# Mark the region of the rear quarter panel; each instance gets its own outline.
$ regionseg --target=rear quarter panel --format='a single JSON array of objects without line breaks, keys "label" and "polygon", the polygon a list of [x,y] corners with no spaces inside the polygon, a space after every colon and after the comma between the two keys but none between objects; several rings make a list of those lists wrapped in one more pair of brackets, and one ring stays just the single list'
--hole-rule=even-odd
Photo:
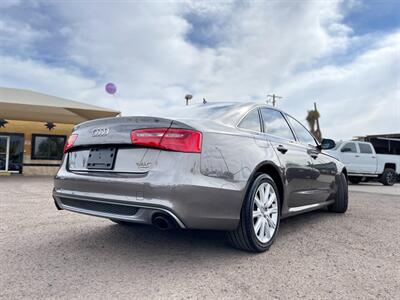
[{"label": "rear quarter panel", "polygon": [[211,179],[215,187],[219,187],[226,190],[234,190],[238,192],[238,199],[232,199],[232,205],[234,205],[238,216],[239,215],[249,180],[257,166],[264,162],[271,163],[279,167],[280,163],[270,143],[261,137],[245,132],[203,132],[203,143],[200,161],[200,170],[201,174]]}]

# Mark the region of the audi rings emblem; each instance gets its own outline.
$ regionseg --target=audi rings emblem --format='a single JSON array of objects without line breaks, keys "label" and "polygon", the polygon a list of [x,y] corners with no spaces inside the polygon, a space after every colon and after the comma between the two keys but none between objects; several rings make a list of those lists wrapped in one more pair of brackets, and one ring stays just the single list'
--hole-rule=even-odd
[{"label": "audi rings emblem", "polygon": [[92,136],[94,137],[98,137],[105,136],[109,134],[109,128],[97,128],[92,130]]}]

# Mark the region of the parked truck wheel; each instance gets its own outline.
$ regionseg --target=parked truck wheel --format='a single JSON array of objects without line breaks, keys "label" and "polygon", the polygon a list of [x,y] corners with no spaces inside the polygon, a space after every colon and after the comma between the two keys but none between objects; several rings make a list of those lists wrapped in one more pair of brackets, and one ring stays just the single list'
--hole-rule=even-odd
[{"label": "parked truck wheel", "polygon": [[361,182],[362,181],[362,177],[354,176],[349,176],[349,181],[353,184],[357,184]]},{"label": "parked truck wheel", "polygon": [[391,186],[395,184],[397,179],[397,175],[395,171],[396,170],[394,170],[390,168],[386,168],[382,174],[380,178],[381,183],[387,186]]}]

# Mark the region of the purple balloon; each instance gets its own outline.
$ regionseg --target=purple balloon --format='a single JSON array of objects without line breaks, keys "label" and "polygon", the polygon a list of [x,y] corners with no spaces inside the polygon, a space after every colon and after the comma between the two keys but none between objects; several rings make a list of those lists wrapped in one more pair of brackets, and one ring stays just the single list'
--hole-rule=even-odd
[{"label": "purple balloon", "polygon": [[114,94],[116,93],[117,89],[116,85],[113,83],[107,83],[105,87],[106,92],[113,95]]}]

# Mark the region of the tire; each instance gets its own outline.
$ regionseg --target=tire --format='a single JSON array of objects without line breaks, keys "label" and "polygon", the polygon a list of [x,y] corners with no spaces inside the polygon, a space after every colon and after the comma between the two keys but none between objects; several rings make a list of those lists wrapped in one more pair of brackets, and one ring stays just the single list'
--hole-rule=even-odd
[{"label": "tire", "polygon": [[135,225],[135,223],[126,221],[119,220],[113,219],[108,219],[111,221],[119,225],[126,226],[131,226]]},{"label": "tire", "polygon": [[353,184],[357,184],[361,182],[362,181],[362,177],[349,176],[349,181]]},{"label": "tire", "polygon": [[[281,210],[280,198],[277,187],[274,181],[268,174],[258,173],[249,190],[247,193],[243,203],[239,224],[238,226],[234,231],[228,232],[228,238],[232,246],[238,249],[253,252],[263,252],[269,249],[275,239],[279,229]],[[259,200],[261,197],[261,189],[265,192],[269,191],[270,198],[266,197],[263,202],[257,201],[255,200],[256,194]],[[260,236],[264,236],[265,240],[260,240]],[[256,235],[255,226],[259,228]],[[254,214],[258,214],[255,218]],[[260,204],[262,207],[260,210]]]},{"label": "tire", "polygon": [[328,206],[328,210],[332,212],[339,213],[344,213],[347,211],[348,203],[348,186],[347,181],[345,176],[342,172],[337,180],[337,191],[334,203]]},{"label": "tire", "polygon": [[386,168],[382,174],[380,179],[381,183],[387,186],[391,186],[395,184],[397,180],[397,176],[396,171],[390,168]]}]

